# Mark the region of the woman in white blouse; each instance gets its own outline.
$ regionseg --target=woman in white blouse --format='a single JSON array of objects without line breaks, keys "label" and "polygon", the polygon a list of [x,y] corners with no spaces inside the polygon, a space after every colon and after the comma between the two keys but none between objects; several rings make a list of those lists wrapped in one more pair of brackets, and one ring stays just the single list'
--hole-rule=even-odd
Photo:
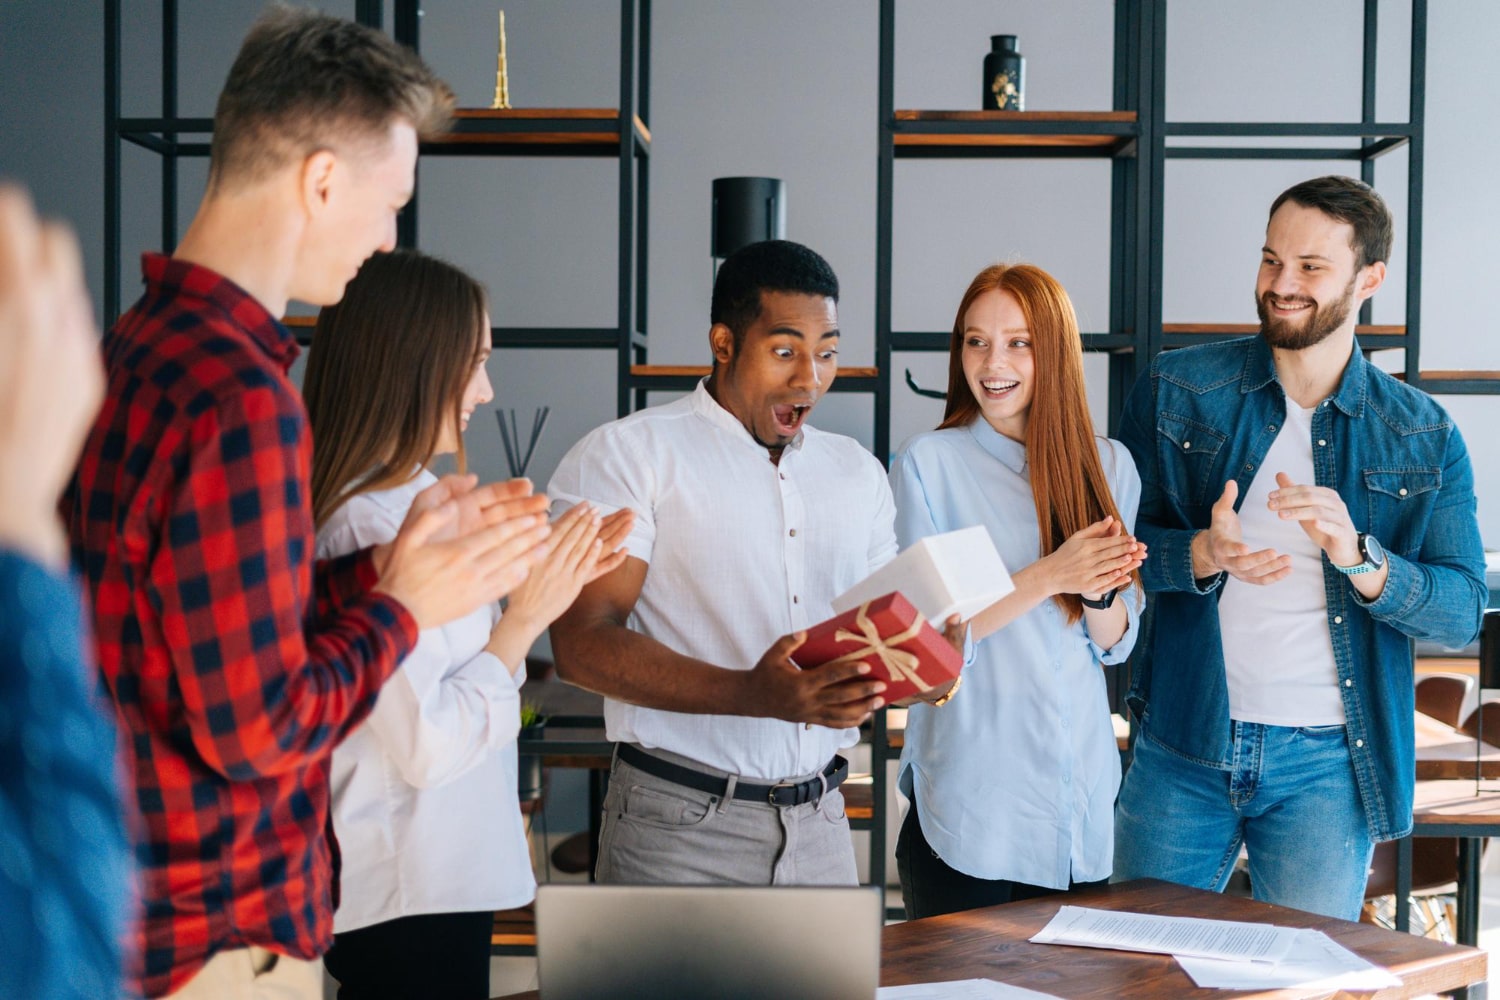
[{"label": "woman in white blouse", "polygon": [[[333,753],[331,814],[342,860],[334,945],[324,963],[341,985],[339,998],[488,997],[492,912],[528,903],[536,890],[516,789],[520,672],[531,644],[589,580],[614,568],[624,557],[615,547],[629,530],[630,513],[602,522],[587,505],[576,506],[557,520],[546,553],[510,597],[503,618],[495,605],[441,627],[423,631],[416,647],[384,686],[370,717]],[[490,353],[490,325],[483,289],[455,266],[412,251],[400,250],[369,259],[337,305],[323,309],[317,321],[304,387],[314,441],[312,480],[318,558],[327,558],[394,539],[417,493],[437,480],[426,466],[437,456],[454,452],[463,471],[463,433],[475,408],[494,398],[484,365]]]},{"label": "woman in white blouse", "polygon": [[945,415],[937,430],[917,435],[902,446],[891,467],[898,541],[903,548],[928,535],[983,524],[1015,580],[1016,591],[970,620],[975,660],[963,670],[963,688],[943,707],[919,704],[910,710],[899,781],[912,803],[898,840],[897,859],[908,917],[922,917],[1008,902],[1107,879],[1112,868],[1113,807],[1120,771],[1101,665],[1123,662],[1135,642],[1142,596],[1136,573],[1146,549],[1130,535],[1141,486],[1130,455],[1119,442],[1095,435],[1086,402],[1080,336],[1073,308],[1060,283],[1038,267],[1023,264],[988,267],[973,280],[959,305],[950,343],[950,374]]}]

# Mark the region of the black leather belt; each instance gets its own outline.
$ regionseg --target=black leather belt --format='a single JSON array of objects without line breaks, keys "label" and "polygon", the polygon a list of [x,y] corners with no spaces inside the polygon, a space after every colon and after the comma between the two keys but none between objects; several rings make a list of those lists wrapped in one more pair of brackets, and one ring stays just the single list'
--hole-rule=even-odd
[{"label": "black leather belt", "polygon": [[[825,789],[831,790],[839,786],[848,776],[848,761],[836,754],[822,771],[823,779],[816,777],[799,782],[778,782],[772,785],[739,781],[734,788],[733,799],[760,802],[780,807],[795,806],[819,801]],[[627,743],[616,745],[619,759],[641,771],[686,787],[723,797],[728,787],[728,779],[708,774],[661,759]]]}]

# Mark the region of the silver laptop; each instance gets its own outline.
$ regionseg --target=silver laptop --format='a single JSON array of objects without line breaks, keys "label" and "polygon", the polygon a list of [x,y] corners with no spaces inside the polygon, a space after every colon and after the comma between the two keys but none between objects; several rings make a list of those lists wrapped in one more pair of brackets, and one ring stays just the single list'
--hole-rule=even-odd
[{"label": "silver laptop", "polygon": [[694,997],[745,1000],[797,997],[812,1000],[873,1000],[878,983],[882,899],[875,887],[606,886],[582,884],[540,885],[535,906],[541,1000],[597,1000],[601,998],[668,1000]]}]

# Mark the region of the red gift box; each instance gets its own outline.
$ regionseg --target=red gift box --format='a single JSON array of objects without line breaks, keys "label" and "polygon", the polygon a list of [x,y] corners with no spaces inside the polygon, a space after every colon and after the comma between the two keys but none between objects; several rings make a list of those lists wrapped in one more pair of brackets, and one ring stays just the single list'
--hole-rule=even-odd
[{"label": "red gift box", "polygon": [[859,659],[872,667],[871,678],[885,680],[889,686],[882,696],[888,704],[935,689],[945,689],[960,673],[963,657],[941,633],[926,622],[914,606],[896,591],[809,628],[805,642],[792,653],[792,659],[803,669]]}]

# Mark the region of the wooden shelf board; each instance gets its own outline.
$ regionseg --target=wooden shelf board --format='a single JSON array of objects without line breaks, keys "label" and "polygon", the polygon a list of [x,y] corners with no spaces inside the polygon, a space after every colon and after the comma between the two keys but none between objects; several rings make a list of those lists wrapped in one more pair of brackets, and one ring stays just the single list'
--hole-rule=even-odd
[{"label": "wooden shelf board", "polygon": [[986,149],[999,156],[1035,151],[1036,155],[1067,155],[1070,149],[1095,155],[1118,155],[1135,142],[1137,115],[1129,111],[1038,111],[926,110],[904,109],[892,113],[893,143],[901,156],[929,156],[946,152],[958,156],[982,155]]},{"label": "wooden shelf board", "polygon": [[532,907],[528,906],[516,909],[495,912],[492,928],[491,947],[536,947],[535,919]]},{"label": "wooden shelf board", "polygon": [[1133,123],[1137,121],[1137,113],[1132,111],[1010,111],[988,110],[932,110],[896,109],[893,117],[898,121],[992,122],[1001,123],[1042,122],[1105,123]]},{"label": "wooden shelf board", "polygon": [[[1500,383],[1500,371],[1484,370],[1432,370],[1419,372],[1419,379],[1424,382],[1456,382],[1460,381],[1475,382],[1493,382]],[[1392,373],[1394,377],[1405,380],[1405,373]]]},{"label": "wooden shelf board", "polygon": [[[635,377],[703,377],[711,374],[711,366],[703,365],[631,365],[630,374]],[[876,367],[839,367],[838,372],[839,376],[856,377],[876,377],[879,373]]]},{"label": "wooden shelf board", "polygon": [[1122,143],[1123,137],[1117,135],[984,133],[897,133],[894,137],[894,144],[899,147],[970,147],[1037,148],[1060,147],[1093,148],[1110,148]]},{"label": "wooden shelf board", "polygon": [[[1162,334],[1215,336],[1234,335],[1254,335],[1260,332],[1260,324],[1171,323],[1161,325]],[[1407,328],[1403,325],[1357,325],[1356,336],[1398,336],[1405,335]]]},{"label": "wooden shelf board", "polygon": [[[619,143],[618,110],[603,108],[540,108],[500,109],[466,108],[455,110],[453,117],[456,122],[471,124],[469,128],[458,128],[423,140],[424,145],[441,147],[457,145],[496,146],[566,145],[573,146],[613,146]],[[649,129],[638,116],[633,116],[635,131],[648,146],[652,138]],[[598,123],[598,129],[580,129],[580,123]],[[533,123],[535,128],[516,128],[515,123]]]}]

